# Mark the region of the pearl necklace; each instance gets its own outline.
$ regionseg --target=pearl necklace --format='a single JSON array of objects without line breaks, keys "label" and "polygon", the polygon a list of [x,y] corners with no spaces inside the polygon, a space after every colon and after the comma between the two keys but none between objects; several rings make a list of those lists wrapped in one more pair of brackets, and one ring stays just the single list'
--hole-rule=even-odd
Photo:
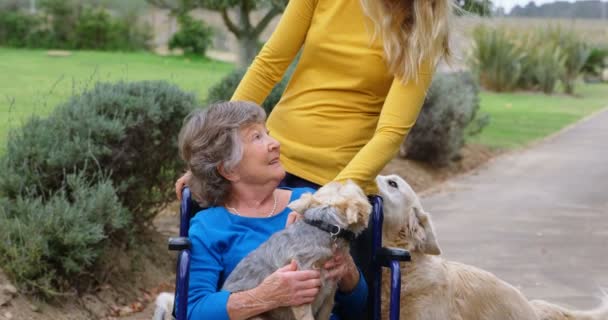
[{"label": "pearl necklace", "polygon": [[[266,217],[270,217],[274,215],[277,207],[277,199],[276,192],[273,191],[274,204],[272,209],[268,215],[266,215]],[[230,207],[226,206],[227,209],[235,213],[236,215],[241,216],[243,215],[233,207]]]}]

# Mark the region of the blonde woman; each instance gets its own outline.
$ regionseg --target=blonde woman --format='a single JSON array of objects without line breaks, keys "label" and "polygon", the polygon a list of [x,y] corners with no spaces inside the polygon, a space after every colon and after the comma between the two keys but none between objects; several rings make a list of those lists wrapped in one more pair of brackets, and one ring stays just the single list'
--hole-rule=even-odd
[{"label": "blonde woman", "polygon": [[302,55],[282,98],[268,118],[267,125],[271,133],[282,145],[281,160],[289,174],[285,182],[302,179],[321,186],[332,180],[345,181],[350,178],[371,194],[377,191],[373,180],[381,170],[396,154],[402,141],[416,121],[437,62],[450,54],[448,24],[452,9],[452,0],[291,0],[276,30],[254,61],[231,99],[262,103],[302,47]]},{"label": "blonde woman", "polygon": [[[273,136],[282,144],[281,159],[288,173],[282,184],[289,186],[299,185],[318,186],[333,180],[344,181],[351,178],[371,194],[376,192],[375,177],[396,154],[402,141],[415,123],[438,61],[449,56],[449,21],[452,14],[452,0],[290,0],[279,25],[252,64],[234,94],[232,100],[250,101],[261,104],[302,47],[302,55],[283,96],[267,120],[267,125]],[[176,182],[176,191],[179,197],[183,186],[189,178],[187,174]]]}]

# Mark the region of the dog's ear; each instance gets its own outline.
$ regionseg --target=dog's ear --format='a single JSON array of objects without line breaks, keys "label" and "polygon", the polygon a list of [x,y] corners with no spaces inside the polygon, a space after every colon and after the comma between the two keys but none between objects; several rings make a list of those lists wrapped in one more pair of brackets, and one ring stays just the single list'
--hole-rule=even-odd
[{"label": "dog's ear", "polygon": [[359,224],[367,225],[369,215],[372,209],[368,199],[362,189],[357,184],[350,180],[348,180],[342,188],[341,193],[344,197],[343,199],[345,208],[344,211],[348,225],[356,223]]},{"label": "dog's ear", "polygon": [[423,253],[431,255],[439,255],[441,251],[437,242],[429,215],[421,209],[415,206],[413,208],[413,213],[410,217],[409,226],[416,248],[422,251]]},{"label": "dog's ear", "polygon": [[313,200],[314,199],[312,194],[310,193],[304,193],[299,199],[292,202],[288,204],[288,207],[292,210],[301,214],[305,214],[304,213],[305,210],[311,207]]},{"label": "dog's ear", "polygon": [[370,204],[366,197],[362,197],[362,198],[349,202],[345,212],[347,220],[348,225],[355,223],[366,225],[368,221],[371,210],[372,209]]}]

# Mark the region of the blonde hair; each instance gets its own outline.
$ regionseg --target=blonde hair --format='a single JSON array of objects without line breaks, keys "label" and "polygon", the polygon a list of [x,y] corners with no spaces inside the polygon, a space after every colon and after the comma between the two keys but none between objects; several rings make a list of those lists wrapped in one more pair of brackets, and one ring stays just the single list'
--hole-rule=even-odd
[{"label": "blonde hair", "polygon": [[387,65],[391,73],[405,82],[411,79],[417,80],[417,73],[423,64],[436,65],[441,58],[448,58],[451,54],[449,43],[449,23],[451,19],[453,7],[452,0],[361,0],[364,11],[374,23],[375,31],[374,35],[382,38]]}]

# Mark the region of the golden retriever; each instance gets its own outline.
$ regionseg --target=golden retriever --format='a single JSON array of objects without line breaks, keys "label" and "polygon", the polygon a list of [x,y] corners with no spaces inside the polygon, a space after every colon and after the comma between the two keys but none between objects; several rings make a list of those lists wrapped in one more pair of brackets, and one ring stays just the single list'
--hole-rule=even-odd
[{"label": "golden retriever", "polygon": [[[608,300],[599,308],[589,311],[581,311],[569,310],[547,302],[538,300],[529,302],[519,290],[486,271],[467,265],[442,259],[439,255],[441,251],[437,242],[429,214],[424,211],[418,197],[406,181],[395,175],[377,177],[376,181],[384,202],[383,246],[398,247],[409,250],[412,258],[411,262],[404,263],[401,268],[402,276],[400,320],[608,320]],[[383,318],[387,319],[389,284],[383,281]],[[386,275],[382,279],[389,279]]]}]

